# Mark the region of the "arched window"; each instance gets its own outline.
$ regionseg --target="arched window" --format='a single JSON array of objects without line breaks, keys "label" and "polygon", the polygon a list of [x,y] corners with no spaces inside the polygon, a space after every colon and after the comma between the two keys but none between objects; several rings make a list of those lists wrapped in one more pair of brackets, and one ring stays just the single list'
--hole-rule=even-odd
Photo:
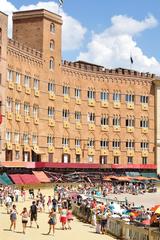
[{"label": "arched window", "polygon": [[54,58],[52,56],[50,59],[49,66],[50,70],[53,70],[54,68]]},{"label": "arched window", "polygon": [[50,32],[54,33],[55,31],[55,25],[56,24],[52,23],[50,25]]},{"label": "arched window", "polygon": [[54,50],[55,46],[55,44],[54,40],[51,40],[50,43],[50,50]]}]

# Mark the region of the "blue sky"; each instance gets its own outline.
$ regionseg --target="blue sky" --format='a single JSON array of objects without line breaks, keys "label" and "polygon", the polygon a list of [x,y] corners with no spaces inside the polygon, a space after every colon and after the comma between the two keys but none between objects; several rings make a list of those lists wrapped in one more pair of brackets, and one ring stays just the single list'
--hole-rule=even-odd
[{"label": "blue sky", "polygon": [[[64,59],[73,61],[79,59],[105,66],[107,68],[121,67],[130,68],[130,54],[132,55],[134,62],[132,68],[140,71],[156,73],[160,75],[160,46],[159,42],[160,36],[160,0],[89,0],[64,0],[63,8],[60,9],[60,13],[63,18],[63,50],[62,54]],[[50,1],[22,0],[0,0],[0,10],[5,11],[10,15],[12,11],[36,8],[45,8],[56,13],[58,0]]]}]

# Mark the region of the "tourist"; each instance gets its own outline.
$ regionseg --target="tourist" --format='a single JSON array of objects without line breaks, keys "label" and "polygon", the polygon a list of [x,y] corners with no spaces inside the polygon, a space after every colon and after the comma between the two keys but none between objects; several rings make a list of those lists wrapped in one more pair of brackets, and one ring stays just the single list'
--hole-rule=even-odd
[{"label": "tourist", "polygon": [[20,193],[19,189],[16,188],[14,191],[15,199],[16,202],[18,202],[19,197]]},{"label": "tourist", "polygon": [[22,221],[23,233],[25,234],[28,221],[29,214],[26,207],[24,207],[23,210],[20,215],[22,216]]},{"label": "tourist", "polygon": [[48,222],[49,226],[49,230],[47,234],[50,234],[52,228],[53,234],[54,236],[55,230],[55,226],[57,221],[56,218],[56,211],[52,208],[49,214],[49,221]]},{"label": "tourist", "polygon": [[62,230],[63,230],[67,229],[66,225],[67,221],[67,209],[63,206],[60,212],[60,221],[62,225]]},{"label": "tourist", "polygon": [[67,214],[67,221],[68,229],[71,230],[71,223],[73,220],[72,210],[70,209],[68,209]]},{"label": "tourist", "polygon": [[10,208],[12,204],[12,200],[10,196],[8,194],[5,199],[5,205],[7,209],[7,213],[9,214],[10,212]]},{"label": "tourist", "polygon": [[51,196],[48,196],[47,207],[48,205],[48,211],[50,214],[50,212],[52,208],[52,201]]},{"label": "tourist", "polygon": [[30,213],[29,211],[30,219],[30,227],[32,227],[32,224],[34,220],[38,229],[39,227],[39,225],[37,223],[37,207],[35,201],[33,201],[31,206],[30,207]]},{"label": "tourist", "polygon": [[10,219],[11,223],[10,226],[10,230],[12,230],[12,226],[15,232],[16,226],[17,214],[18,214],[16,209],[16,205],[13,205],[11,210],[10,211]]}]

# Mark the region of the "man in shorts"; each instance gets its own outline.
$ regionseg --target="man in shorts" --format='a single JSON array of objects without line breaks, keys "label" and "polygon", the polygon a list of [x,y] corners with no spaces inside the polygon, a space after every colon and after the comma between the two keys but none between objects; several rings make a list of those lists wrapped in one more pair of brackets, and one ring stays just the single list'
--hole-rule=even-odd
[{"label": "man in shorts", "polygon": [[32,227],[32,224],[34,220],[37,226],[38,229],[39,227],[39,225],[37,223],[37,207],[35,201],[33,201],[31,206],[30,207],[30,227]]}]

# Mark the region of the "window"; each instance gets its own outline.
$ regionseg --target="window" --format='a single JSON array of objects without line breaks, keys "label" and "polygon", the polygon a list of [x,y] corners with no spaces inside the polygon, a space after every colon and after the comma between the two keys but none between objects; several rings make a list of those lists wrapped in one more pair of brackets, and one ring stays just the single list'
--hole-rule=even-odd
[{"label": "window", "polygon": [[89,123],[95,123],[95,113],[92,112],[88,113],[88,114],[87,118]]},{"label": "window", "polygon": [[135,125],[135,123],[134,116],[127,116],[126,123],[126,127],[134,127]]},{"label": "window", "polygon": [[100,156],[100,160],[99,163],[103,165],[103,164],[107,164],[107,156]]},{"label": "window", "polygon": [[148,150],[149,146],[149,145],[148,141],[144,140],[141,142],[141,149],[144,150]]},{"label": "window", "polygon": [[48,162],[53,162],[53,153],[49,153],[48,156]]},{"label": "window", "polygon": [[126,148],[129,149],[134,149],[135,144],[134,141],[135,140],[127,140],[126,143]]},{"label": "window", "polygon": [[29,103],[24,103],[24,115],[27,116],[30,114],[30,107]]},{"label": "window", "polygon": [[146,157],[142,157],[142,164],[147,164],[148,160],[148,158]]},{"label": "window", "polygon": [[76,122],[80,122],[81,120],[81,112],[77,111],[75,113],[75,118]]},{"label": "window", "polygon": [[149,126],[149,122],[148,117],[141,117],[140,123],[140,127],[143,128],[148,128]]},{"label": "window", "polygon": [[145,95],[141,96],[140,97],[140,102],[146,104],[148,104],[149,100],[149,97]]},{"label": "window", "polygon": [[79,88],[75,88],[75,97],[77,98],[81,98],[81,89]]},{"label": "window", "polygon": [[95,99],[95,90],[91,89],[89,89],[88,92],[88,99],[92,99],[90,100]]},{"label": "window", "polygon": [[62,138],[62,146],[64,147],[68,147],[69,143],[69,139],[67,138]]},{"label": "window", "polygon": [[70,87],[66,85],[64,85],[63,88],[63,96],[68,96],[70,93]]},{"label": "window", "polygon": [[55,25],[56,24],[52,23],[50,25],[50,32],[53,33],[55,32]]},{"label": "window", "polygon": [[53,51],[55,47],[55,43],[54,40],[51,40],[50,43],[50,50]]},{"label": "window", "polygon": [[114,115],[113,118],[113,126],[120,126],[120,116],[118,115]]},{"label": "window", "polygon": [[55,58],[51,57],[49,63],[49,69],[52,70],[54,69],[54,59]]},{"label": "window", "polygon": [[20,114],[21,107],[21,103],[18,101],[16,101],[15,104],[15,112],[16,114]]},{"label": "window", "polygon": [[8,70],[8,76],[7,77],[8,81],[13,81],[13,71],[12,70]]},{"label": "window", "polygon": [[114,156],[114,164],[119,164],[119,156]]},{"label": "window", "polygon": [[128,164],[133,164],[133,157],[130,157],[130,156],[126,159],[128,160]]},{"label": "window", "polygon": [[39,90],[39,80],[38,79],[34,79],[34,90]]},{"label": "window", "polygon": [[76,148],[80,148],[81,144],[81,140],[79,139],[75,139],[75,146]]},{"label": "window", "polygon": [[21,77],[20,73],[16,72],[16,84],[21,84]]},{"label": "window", "polygon": [[29,144],[29,134],[28,133],[24,133],[23,136],[23,143],[25,144]]},{"label": "window", "polygon": [[80,161],[80,154],[76,154],[76,163],[79,163]]},{"label": "window", "polygon": [[33,118],[38,118],[39,114],[39,106],[35,105],[33,105]]},{"label": "window", "polygon": [[100,142],[100,147],[103,148],[108,148],[108,140],[104,139],[103,138]]},{"label": "window", "polygon": [[14,135],[14,142],[15,144],[19,144],[20,142],[20,133],[19,132],[15,132]]},{"label": "window", "polygon": [[68,121],[69,119],[69,110],[67,109],[63,109],[63,110],[62,114],[63,118],[64,121]]},{"label": "window", "polygon": [[129,103],[133,103],[134,101],[134,95],[132,93],[128,93],[127,95],[126,93],[126,102]]},{"label": "window", "polygon": [[101,101],[108,101],[109,96],[108,91],[104,90],[102,90],[100,95]]},{"label": "window", "polygon": [[90,155],[88,155],[88,162],[92,163],[94,160],[94,156]]},{"label": "window", "polygon": [[48,107],[48,117],[53,119],[54,117],[54,108],[52,107]]},{"label": "window", "polygon": [[25,75],[24,78],[24,85],[26,88],[30,88],[30,82],[31,78],[29,76]]},{"label": "window", "polygon": [[108,115],[104,114],[102,114],[101,117],[101,125],[108,125],[109,123],[109,119]]},{"label": "window", "polygon": [[94,148],[95,144],[95,143],[94,139],[90,138],[88,140],[88,148]]},{"label": "window", "polygon": [[48,85],[48,92],[53,92],[54,94],[55,88],[55,84],[53,82],[49,82]]},{"label": "window", "polygon": [[16,160],[20,159],[20,152],[19,151],[15,151],[15,158]]},{"label": "window", "polygon": [[47,145],[49,146],[53,146],[53,136],[49,135],[47,137]]},{"label": "window", "polygon": [[113,96],[113,101],[118,102],[120,102],[121,98],[121,96],[120,91],[114,91]]},{"label": "window", "polygon": [[8,112],[12,112],[13,110],[13,102],[12,98],[8,97],[7,96],[7,100],[6,107]]},{"label": "window", "polygon": [[38,138],[37,134],[33,134],[32,137],[32,143],[33,145],[37,145],[38,143]]},{"label": "window", "polygon": [[11,141],[12,134],[11,133],[8,129],[6,132],[6,141],[9,142]]},{"label": "window", "polygon": [[113,148],[120,148],[120,140],[113,140],[112,145]]}]

